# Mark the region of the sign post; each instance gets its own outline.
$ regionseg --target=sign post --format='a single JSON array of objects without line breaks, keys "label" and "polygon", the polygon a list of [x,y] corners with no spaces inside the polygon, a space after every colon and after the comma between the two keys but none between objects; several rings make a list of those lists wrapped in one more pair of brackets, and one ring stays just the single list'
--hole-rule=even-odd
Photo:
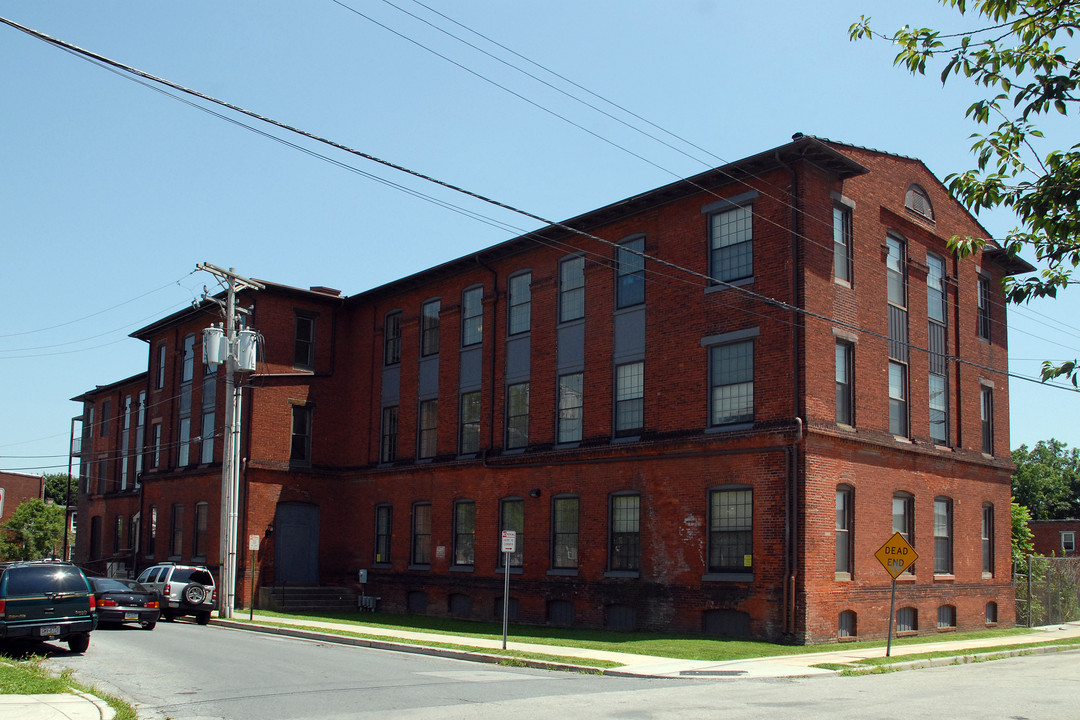
[{"label": "sign post", "polygon": [[511,555],[516,549],[516,531],[508,530],[503,530],[501,536],[501,547],[503,554],[504,588],[503,604],[502,649],[506,649],[509,607],[509,595],[510,563]]},{"label": "sign post", "polygon": [[256,574],[256,554],[260,546],[260,536],[252,533],[249,537],[249,548],[251,551],[251,580],[249,610],[249,621],[253,621],[253,612]]},{"label": "sign post", "polygon": [[914,564],[919,555],[901,533],[895,532],[893,536],[875,552],[875,556],[886,570],[892,576],[892,585],[886,658],[891,655],[891,643],[895,614],[896,578]]}]

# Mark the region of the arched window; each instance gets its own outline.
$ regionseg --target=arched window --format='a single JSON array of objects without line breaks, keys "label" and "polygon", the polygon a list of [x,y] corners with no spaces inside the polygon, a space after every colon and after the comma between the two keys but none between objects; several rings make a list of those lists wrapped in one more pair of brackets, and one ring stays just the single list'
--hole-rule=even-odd
[{"label": "arched window", "polygon": [[846,610],[839,613],[838,628],[838,638],[852,638],[857,637],[857,613],[852,610]]},{"label": "arched window", "polygon": [[905,199],[905,208],[933,222],[934,218],[933,208],[928,193],[919,185],[913,183],[908,190]]}]

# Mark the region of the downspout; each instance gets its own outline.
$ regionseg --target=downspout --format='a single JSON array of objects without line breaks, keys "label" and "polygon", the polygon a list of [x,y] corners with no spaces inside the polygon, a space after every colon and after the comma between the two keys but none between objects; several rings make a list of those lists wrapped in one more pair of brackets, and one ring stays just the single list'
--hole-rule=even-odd
[{"label": "downspout", "polygon": [[495,385],[496,369],[496,322],[499,292],[498,281],[498,272],[493,268],[483,262],[479,252],[474,257],[477,264],[486,270],[492,275],[493,283],[491,314],[491,337],[489,359],[489,385],[490,391],[489,414],[489,437],[487,445],[483,453],[484,459],[494,446],[495,409],[496,391]]},{"label": "downspout", "polygon": [[801,280],[801,240],[800,191],[798,171],[794,167],[784,162],[777,150],[775,157],[778,164],[789,171],[791,178],[791,302],[792,306],[791,343],[792,412],[797,428],[796,437],[788,448],[788,473],[785,502],[784,549],[784,633],[789,636],[795,634],[797,605],[796,596],[796,585],[798,573],[797,541],[798,535],[798,446],[803,438],[803,428],[800,385],[800,330],[802,319],[799,311],[804,305],[803,288]]}]

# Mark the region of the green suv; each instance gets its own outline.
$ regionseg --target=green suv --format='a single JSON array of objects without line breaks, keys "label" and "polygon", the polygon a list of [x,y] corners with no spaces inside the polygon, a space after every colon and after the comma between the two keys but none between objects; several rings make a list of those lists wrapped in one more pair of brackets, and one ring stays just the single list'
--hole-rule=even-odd
[{"label": "green suv", "polygon": [[59,641],[66,642],[72,652],[81,653],[87,649],[91,632],[96,628],[97,621],[94,595],[82,570],[70,563],[54,561],[28,561],[24,562],[0,563],[0,640]]}]

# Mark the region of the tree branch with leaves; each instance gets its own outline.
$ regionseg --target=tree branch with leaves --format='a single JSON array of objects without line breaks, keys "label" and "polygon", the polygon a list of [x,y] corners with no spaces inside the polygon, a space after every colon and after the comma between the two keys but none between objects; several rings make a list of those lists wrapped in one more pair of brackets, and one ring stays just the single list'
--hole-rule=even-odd
[{"label": "tree branch with leaves", "polygon": [[[946,57],[940,77],[943,86],[953,77],[963,77],[992,94],[969,105],[966,115],[988,131],[972,134],[976,168],[948,176],[945,181],[951,192],[972,211],[1005,207],[1015,213],[1021,224],[999,243],[1014,257],[1027,248],[1046,266],[1036,277],[1006,279],[1005,292],[1009,302],[1020,303],[1039,297],[1057,297],[1058,292],[1078,282],[1071,277],[1080,263],[1080,144],[1042,152],[1037,148],[1049,144],[1036,121],[1052,113],[1064,116],[1075,113],[1080,97],[1080,63],[1075,42],[1080,26],[1080,1],[1022,0],[938,0],[982,25],[972,30],[947,34],[935,29],[905,26],[889,36],[874,32],[866,15],[848,29],[852,40],[880,38],[894,43],[899,49],[893,63],[921,76],[931,61]],[[1042,380],[1065,377],[1078,387],[1080,364],[1076,360],[1058,364],[1043,362]],[[954,237],[950,245],[963,257],[987,245],[989,238]]]}]

